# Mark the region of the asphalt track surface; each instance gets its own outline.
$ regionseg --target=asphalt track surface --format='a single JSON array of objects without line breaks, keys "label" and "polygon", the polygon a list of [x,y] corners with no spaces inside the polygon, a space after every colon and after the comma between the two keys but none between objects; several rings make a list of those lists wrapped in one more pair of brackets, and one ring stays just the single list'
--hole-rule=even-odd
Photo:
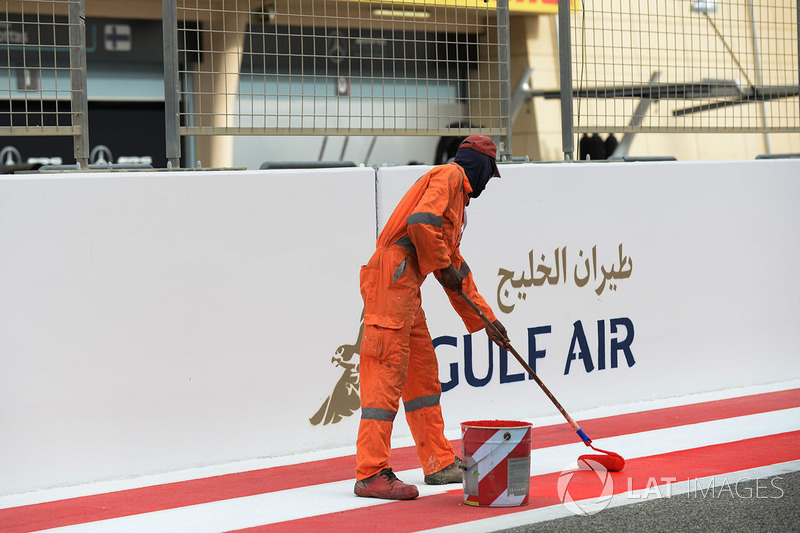
[{"label": "asphalt track surface", "polygon": [[[679,402],[643,410],[631,409],[580,421],[597,446],[619,452],[627,461],[622,472],[576,470],[576,457],[588,452],[566,423],[533,425],[529,500],[527,505],[502,508],[466,506],[461,485],[426,486],[412,446],[393,449],[391,464],[400,479],[418,486],[421,496],[414,501],[394,502],[353,496],[354,455],[333,454],[324,458],[284,459],[255,468],[170,474],[0,497],[0,533],[40,531],[120,533],[127,532],[350,532],[354,531],[463,533],[499,531],[514,532],[609,532],[613,531],[674,532],[800,531],[800,388],[796,382],[767,390],[730,392],[717,398]],[[455,450],[461,450],[461,442],[453,439]]]}]

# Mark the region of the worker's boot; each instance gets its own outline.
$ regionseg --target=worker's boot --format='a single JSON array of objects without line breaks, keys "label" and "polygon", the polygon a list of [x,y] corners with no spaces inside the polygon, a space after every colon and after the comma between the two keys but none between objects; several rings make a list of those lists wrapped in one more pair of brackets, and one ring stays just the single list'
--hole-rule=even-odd
[{"label": "worker's boot", "polygon": [[433,485],[438,485],[454,483],[462,483],[463,478],[462,461],[459,457],[455,457],[455,460],[450,465],[439,471],[429,475],[425,475],[424,480],[426,484]]},{"label": "worker's boot", "polygon": [[390,468],[386,468],[378,473],[361,481],[357,481],[354,488],[354,492],[357,496],[366,497],[370,497],[393,500],[406,500],[416,498],[419,494],[418,489],[413,485],[403,483],[397,478]]}]

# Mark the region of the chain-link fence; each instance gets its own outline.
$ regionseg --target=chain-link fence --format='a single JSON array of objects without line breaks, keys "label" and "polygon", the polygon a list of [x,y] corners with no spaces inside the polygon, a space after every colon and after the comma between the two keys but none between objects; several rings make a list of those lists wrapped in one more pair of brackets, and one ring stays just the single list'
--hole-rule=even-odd
[{"label": "chain-link fence", "polygon": [[[0,67],[9,74],[0,78],[0,103],[4,108],[0,116],[0,136],[72,136],[74,140],[74,156],[81,167],[86,169],[88,162],[88,132],[84,14],[84,0],[7,0],[0,16]],[[0,154],[0,165],[9,161],[16,162],[11,153]]]},{"label": "chain-link fence", "polygon": [[800,132],[800,107],[798,103],[798,9],[796,0],[643,0],[620,3],[612,0],[581,0],[571,14],[573,121],[575,132]]},{"label": "chain-link fence", "polygon": [[170,160],[176,159],[178,135],[450,135],[487,134],[506,145],[509,134],[508,0],[398,0],[380,3],[336,0],[241,0],[222,4],[205,0],[164,0],[164,24],[176,24],[174,35],[164,35],[174,43],[174,49],[167,49],[166,69],[177,73],[166,85],[180,88],[168,110],[168,120],[175,120],[178,131],[171,138]]},{"label": "chain-link fence", "polygon": [[[477,132],[495,137],[503,155],[511,155],[511,113],[510,76],[509,5],[518,10],[522,0],[153,0],[156,18],[160,10],[163,20],[167,160],[179,166],[181,138],[204,139],[216,136],[438,136],[454,139]],[[800,105],[798,101],[798,0],[643,0],[621,3],[610,0],[559,0],[559,59],[561,63],[561,89],[544,95],[560,99],[565,154],[577,133],[720,132],[781,133],[800,132]],[[6,0],[0,18],[0,136],[73,136],[75,158],[85,169],[88,158],[88,133],[84,0]]]}]

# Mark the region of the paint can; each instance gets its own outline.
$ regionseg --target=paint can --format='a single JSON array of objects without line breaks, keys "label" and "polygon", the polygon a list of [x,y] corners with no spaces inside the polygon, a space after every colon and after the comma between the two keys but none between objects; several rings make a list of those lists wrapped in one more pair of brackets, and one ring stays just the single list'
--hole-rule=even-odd
[{"label": "paint can", "polygon": [[472,506],[508,507],[528,505],[530,478],[531,423],[517,421],[483,420],[466,422],[461,423],[464,474],[463,481],[464,503]]}]

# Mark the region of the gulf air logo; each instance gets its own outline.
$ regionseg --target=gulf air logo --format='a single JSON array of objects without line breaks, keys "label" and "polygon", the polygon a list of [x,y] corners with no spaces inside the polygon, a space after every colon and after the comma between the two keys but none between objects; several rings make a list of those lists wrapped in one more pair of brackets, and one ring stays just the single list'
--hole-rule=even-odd
[{"label": "gulf air logo", "polygon": [[[569,344],[548,348],[541,346],[547,344],[554,328],[550,325],[527,328],[528,338],[527,363],[536,371],[537,361],[546,358],[549,353],[556,352],[549,357],[564,358],[564,375],[582,375],[633,367],[636,363],[633,348],[633,343],[635,331],[633,321],[627,317],[597,320],[596,327],[585,327],[580,320],[573,323]],[[477,336],[487,343],[488,351],[477,353],[473,350],[473,335],[464,335],[462,343],[454,336],[440,336],[433,339],[433,345],[440,357],[455,357],[455,361],[442,366],[450,379],[442,382],[442,393],[451,390],[464,382],[471,387],[480,388],[497,382],[501,385],[526,380],[526,374],[509,356],[505,349],[497,350],[481,331]],[[336,424],[345,418],[353,415],[360,407],[359,357],[364,326],[363,309],[355,343],[339,345],[329,363],[342,371],[332,390],[309,421],[314,425]],[[448,351],[454,348],[461,353],[453,354]],[[476,369],[482,369],[480,375]]]}]

